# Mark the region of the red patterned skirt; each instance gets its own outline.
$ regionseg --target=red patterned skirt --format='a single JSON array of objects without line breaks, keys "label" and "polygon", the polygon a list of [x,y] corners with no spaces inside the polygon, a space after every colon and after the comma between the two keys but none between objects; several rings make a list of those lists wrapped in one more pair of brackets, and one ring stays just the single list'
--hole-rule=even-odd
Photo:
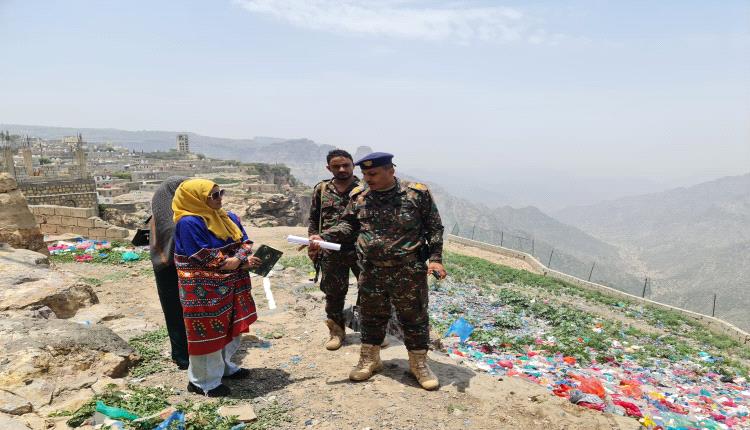
[{"label": "red patterned skirt", "polygon": [[195,266],[189,257],[175,255],[179,282],[180,296],[187,335],[189,355],[202,355],[220,350],[234,338],[242,333],[248,332],[251,324],[257,320],[256,308],[251,293],[251,281],[247,271],[240,270],[225,272]]}]

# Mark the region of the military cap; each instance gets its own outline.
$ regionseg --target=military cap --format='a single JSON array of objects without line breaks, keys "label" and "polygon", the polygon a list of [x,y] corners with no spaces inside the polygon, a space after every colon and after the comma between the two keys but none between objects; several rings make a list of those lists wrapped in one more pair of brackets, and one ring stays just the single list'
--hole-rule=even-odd
[{"label": "military cap", "polygon": [[393,154],[386,153],[382,152],[374,152],[365,156],[353,164],[362,168],[366,168],[377,167],[385,165],[392,164]]}]

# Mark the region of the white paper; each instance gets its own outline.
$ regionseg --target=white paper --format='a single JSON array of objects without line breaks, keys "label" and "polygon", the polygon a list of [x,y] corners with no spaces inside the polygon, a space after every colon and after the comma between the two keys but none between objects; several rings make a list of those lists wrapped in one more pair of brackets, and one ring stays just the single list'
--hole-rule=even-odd
[{"label": "white paper", "polygon": [[[336,251],[340,251],[341,247],[340,244],[324,241],[315,241],[320,247],[324,249]],[[309,245],[310,243],[308,238],[291,235],[287,236],[287,242],[302,245]]]},{"label": "white paper", "polygon": [[272,291],[271,290],[271,285],[270,278],[266,277],[264,277],[262,282],[264,291],[265,293],[268,304],[270,310],[276,309],[276,306]]}]

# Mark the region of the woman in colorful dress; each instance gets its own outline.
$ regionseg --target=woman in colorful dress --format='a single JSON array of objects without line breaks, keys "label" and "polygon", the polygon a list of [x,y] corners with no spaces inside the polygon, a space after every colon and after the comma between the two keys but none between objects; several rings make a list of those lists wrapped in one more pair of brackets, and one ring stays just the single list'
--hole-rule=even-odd
[{"label": "woman in colorful dress", "polygon": [[175,225],[175,263],[177,268],[181,301],[187,335],[189,360],[188,376],[189,380],[187,391],[212,397],[227,396],[231,390],[222,383],[222,379],[241,379],[249,376],[249,370],[239,367],[230,360],[239,347],[241,336],[257,318],[248,269],[259,264],[260,260],[252,255],[252,245],[237,215],[222,209],[222,198],[224,193],[213,181],[202,179],[190,179],[183,182],[178,188],[172,203]]}]

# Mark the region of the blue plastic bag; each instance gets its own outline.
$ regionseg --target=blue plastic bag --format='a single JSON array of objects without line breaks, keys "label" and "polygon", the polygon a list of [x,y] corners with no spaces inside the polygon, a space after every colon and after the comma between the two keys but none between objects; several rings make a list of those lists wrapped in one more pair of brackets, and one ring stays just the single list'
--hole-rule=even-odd
[{"label": "blue plastic bag", "polygon": [[444,336],[445,337],[455,334],[459,337],[461,343],[463,343],[470,337],[474,330],[474,327],[467,321],[464,318],[460,317],[451,324]]},{"label": "blue plastic bag", "polygon": [[185,417],[183,412],[179,411],[175,411],[164,421],[156,427],[155,426],[154,430],[167,430],[170,426],[172,422],[178,422],[177,429],[180,430],[185,430]]},{"label": "blue plastic bag", "polygon": [[140,260],[140,256],[136,253],[131,251],[127,251],[122,254],[122,261],[125,262],[136,261]]}]

